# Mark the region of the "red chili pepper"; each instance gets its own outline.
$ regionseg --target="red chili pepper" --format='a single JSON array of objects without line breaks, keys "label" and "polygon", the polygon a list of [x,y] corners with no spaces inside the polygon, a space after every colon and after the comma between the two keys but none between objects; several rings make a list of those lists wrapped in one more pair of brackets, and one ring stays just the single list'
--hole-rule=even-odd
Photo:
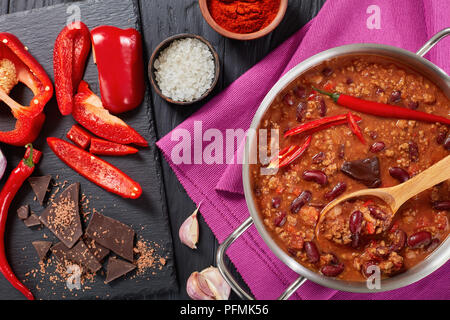
[{"label": "red chili pepper", "polygon": [[292,163],[302,155],[307,150],[310,145],[312,140],[312,135],[306,138],[305,143],[301,146],[293,145],[295,146],[289,146],[280,151],[278,155],[272,159],[267,168],[270,169],[277,168],[281,168],[286,166]]},{"label": "red chili pepper", "polygon": [[[37,137],[45,120],[45,115],[42,113],[45,106],[51,98],[53,94],[53,87],[51,81],[42,67],[28,51],[16,36],[8,33],[0,33],[0,71],[2,74],[0,81],[0,99],[10,107],[13,115],[17,120],[14,130],[8,132],[0,131],[0,142],[18,146],[23,146],[34,141]],[[34,96],[30,101],[30,106],[23,106],[9,96],[10,92],[19,82],[23,83],[33,92]]]},{"label": "red chili pepper", "polygon": [[92,138],[91,143],[90,149],[90,153],[98,155],[115,156],[123,156],[138,153],[139,150],[130,146],[119,144],[113,142],[102,140],[103,139]]},{"label": "red chili pepper", "polygon": [[368,222],[367,221],[366,230],[367,228],[367,233],[370,235],[375,233],[375,228],[373,224],[374,223]]},{"label": "red chili pepper", "polygon": [[76,121],[91,132],[100,137],[110,141],[122,144],[135,144],[141,146],[148,146],[147,142],[141,135],[119,118],[111,114],[104,108],[100,98],[93,93],[86,82],[81,81],[78,91],[78,93],[75,97],[75,103],[73,112],[73,116]]},{"label": "red chili pepper", "polygon": [[362,206],[364,207],[368,207],[369,205],[374,204],[374,201],[372,200],[366,200],[368,201],[364,202]]},{"label": "red chili pepper", "polygon": [[74,22],[64,28],[58,36],[55,43],[53,57],[56,95],[59,108],[63,115],[68,115],[72,113],[74,101],[74,96],[84,73],[86,63],[91,47],[91,41],[89,29],[83,22]]},{"label": "red chili pepper", "polygon": [[94,60],[98,66],[101,95],[104,106],[113,113],[122,113],[133,109],[139,106],[143,100],[145,92],[144,72],[143,51],[142,38],[139,32],[134,29],[123,30],[112,26],[100,26],[91,31],[94,54]]},{"label": "red chili pepper", "polygon": [[126,198],[138,199],[142,193],[141,186],[120,170],[109,163],[91,154],[84,150],[61,139],[51,137],[47,138],[47,142],[54,153],[67,165],[75,171],[87,179],[108,191]]},{"label": "red chili pepper", "polygon": [[41,156],[41,152],[33,149],[32,144],[26,146],[28,149],[24,159],[22,159],[17,167],[12,172],[0,193],[0,271],[11,284],[25,296],[28,300],[34,300],[34,296],[15,275],[8,262],[6,256],[4,239],[5,229],[10,204],[25,181],[33,173],[35,166],[39,161]]},{"label": "red chili pepper", "polygon": [[349,126],[352,131],[364,145],[366,142],[363,136],[363,134],[360,127],[358,125],[354,116],[350,112],[347,114],[348,118],[348,122]]},{"label": "red chili pepper", "polygon": [[84,149],[88,147],[91,142],[92,136],[86,131],[77,125],[73,125],[71,129],[67,132],[67,138],[71,140],[73,142],[78,146]]},{"label": "red chili pepper", "polygon": [[386,117],[402,119],[415,120],[427,122],[436,122],[450,125],[450,119],[443,117],[419,111],[397,106],[364,100],[343,94],[326,92],[313,87],[317,91],[332,98],[338,104],[353,110],[382,117]]},{"label": "red chili pepper", "polygon": [[[347,114],[332,116],[311,121],[303,124],[297,127],[287,131],[284,136],[285,138],[291,136],[296,135],[307,132],[309,133],[312,129],[315,132],[323,130],[336,125],[346,124],[348,120],[347,119]],[[360,121],[362,118],[355,116],[355,121]]]}]

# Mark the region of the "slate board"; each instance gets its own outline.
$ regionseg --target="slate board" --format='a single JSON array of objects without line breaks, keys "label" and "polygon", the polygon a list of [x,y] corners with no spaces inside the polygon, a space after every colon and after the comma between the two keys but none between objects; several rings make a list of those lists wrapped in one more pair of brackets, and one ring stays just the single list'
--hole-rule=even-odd
[{"label": "slate board", "polygon": [[[22,188],[12,205],[7,225],[6,244],[8,258],[15,272],[39,299],[139,299],[150,295],[167,293],[178,290],[173,255],[172,242],[158,155],[155,145],[156,140],[148,91],[142,107],[120,116],[145,137],[150,144],[150,148],[141,150],[137,155],[121,158],[106,157],[105,159],[120,168],[142,185],[145,192],[139,200],[126,200],[107,192],[86,180],[64,165],[51,151],[44,140],[49,136],[64,138],[67,131],[74,123],[72,117],[61,117],[54,97],[45,109],[47,118],[43,131],[34,145],[45,154],[34,175],[43,175],[50,174],[54,177],[59,176],[58,183],[66,180],[70,183],[79,181],[81,185],[81,193],[92,197],[88,206],[135,228],[138,236],[142,236],[145,240],[156,243],[163,248],[158,253],[166,258],[167,264],[160,270],[152,270],[146,275],[132,279],[119,280],[109,285],[104,284],[104,276],[98,276],[96,282],[86,284],[90,288],[80,291],[68,291],[63,284],[51,284],[40,279],[25,276],[29,271],[38,267],[38,259],[31,242],[43,239],[44,234],[54,239],[50,231],[45,229],[39,231],[27,229],[15,214],[16,209],[24,204],[31,204],[31,209],[39,213],[43,211],[37,201],[33,201],[34,195],[28,183]],[[70,15],[66,12],[68,5],[57,5],[50,7],[0,16],[0,31],[14,33],[29,48],[31,53],[42,65],[53,80],[52,58],[54,41]],[[133,27],[139,29],[138,10],[131,0],[116,0],[98,1],[73,2],[81,9],[81,20],[87,24],[90,29],[99,25],[113,25],[123,28]],[[8,157],[7,176],[23,156],[23,149],[0,144],[3,151]],[[0,299],[22,299],[21,294],[14,290],[4,278],[0,275]],[[84,79],[90,83],[92,90],[98,93],[97,69],[90,57]],[[4,111],[8,107],[2,106],[0,114],[0,127],[3,131],[11,127],[11,117]],[[19,88],[14,90],[14,95],[20,101],[30,97],[25,90]]]}]

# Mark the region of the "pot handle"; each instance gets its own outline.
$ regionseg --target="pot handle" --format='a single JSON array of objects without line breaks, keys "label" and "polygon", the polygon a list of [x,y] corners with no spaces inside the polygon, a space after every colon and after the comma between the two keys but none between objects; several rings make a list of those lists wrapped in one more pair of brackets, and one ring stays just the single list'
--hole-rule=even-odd
[{"label": "pot handle", "polygon": [[441,40],[447,36],[450,35],[450,27],[442,30],[437,33],[429,40],[424,44],[422,48],[417,51],[416,54],[422,57],[433,47]]},{"label": "pot handle", "polygon": [[[219,271],[230,286],[237,295],[243,299],[256,300],[242,288],[231,274],[229,270],[225,264],[224,258],[227,250],[239,237],[253,225],[253,219],[250,217],[240,225],[219,247],[216,256],[216,260]],[[279,300],[286,300],[294,293],[305,283],[307,279],[301,276],[288,287],[278,299]]]}]

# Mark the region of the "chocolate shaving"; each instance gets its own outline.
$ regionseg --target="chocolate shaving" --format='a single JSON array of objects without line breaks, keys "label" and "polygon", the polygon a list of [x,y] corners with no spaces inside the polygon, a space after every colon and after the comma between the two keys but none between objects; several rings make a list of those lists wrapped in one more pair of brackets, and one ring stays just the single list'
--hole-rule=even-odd
[{"label": "chocolate shaving", "polygon": [[49,186],[51,180],[51,176],[47,175],[49,176],[35,177],[30,177],[28,180],[34,192],[35,193],[40,204],[43,205]]},{"label": "chocolate shaving", "polygon": [[52,246],[52,242],[46,241],[34,241],[36,242],[32,242],[32,244],[34,247],[37,253],[40,260],[42,261],[46,258],[51,246]]},{"label": "chocolate shaving", "polygon": [[110,251],[110,250],[96,242],[96,241],[89,238],[85,236],[84,242],[92,253],[96,258],[99,262],[103,260],[109,255]]},{"label": "chocolate shaving", "polygon": [[29,205],[23,205],[25,206],[21,206],[17,211],[17,214],[19,218],[19,219],[24,220],[28,219],[30,213],[30,209]]},{"label": "chocolate shaving", "polygon": [[62,264],[65,261],[71,261],[80,264],[95,273],[103,267],[91,252],[81,239],[71,250],[61,242],[60,242],[52,247],[51,249],[53,253]]},{"label": "chocolate shaving", "polygon": [[109,249],[118,255],[131,262],[133,261],[133,250],[135,231],[128,226],[118,221],[95,212],[92,217],[86,232],[87,236],[103,246]]},{"label": "chocolate shaving", "polygon": [[107,273],[105,283],[109,283],[114,280],[127,274],[136,268],[136,266],[135,265],[119,259],[112,257],[108,260]]},{"label": "chocolate shaving", "polygon": [[40,217],[41,222],[54,233],[56,237],[66,245],[66,247],[71,248],[78,242],[82,235],[82,228],[79,211],[79,190],[80,184],[76,183],[71,185],[44,211]]},{"label": "chocolate shaving", "polygon": [[341,168],[341,171],[350,177],[364,184],[370,188],[378,188],[381,184],[381,180],[379,160],[378,157],[374,157],[366,159],[344,162]]}]

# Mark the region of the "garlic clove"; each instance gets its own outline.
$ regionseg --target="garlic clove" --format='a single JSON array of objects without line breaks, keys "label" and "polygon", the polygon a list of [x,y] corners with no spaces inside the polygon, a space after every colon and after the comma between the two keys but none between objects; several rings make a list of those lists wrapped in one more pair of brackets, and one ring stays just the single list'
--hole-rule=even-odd
[{"label": "garlic clove", "polygon": [[193,273],[192,273],[187,282],[187,284],[186,289],[188,294],[191,299],[196,300],[214,300],[213,296],[211,296],[207,294],[200,289],[199,280],[198,281],[199,276],[199,272],[195,272]]},{"label": "garlic clove", "polygon": [[209,267],[201,272],[199,276],[200,281],[199,282],[203,288],[204,284],[203,279],[209,288],[209,291],[204,289],[204,292],[209,294],[212,293],[215,300],[228,300],[231,291],[231,287],[229,285],[224,279],[217,268],[213,267]]},{"label": "garlic clove", "polygon": [[185,221],[181,226],[179,230],[179,237],[182,243],[192,249],[197,249],[196,244],[198,243],[199,233],[199,226],[197,216],[200,207],[198,207],[192,215],[188,217]]}]

